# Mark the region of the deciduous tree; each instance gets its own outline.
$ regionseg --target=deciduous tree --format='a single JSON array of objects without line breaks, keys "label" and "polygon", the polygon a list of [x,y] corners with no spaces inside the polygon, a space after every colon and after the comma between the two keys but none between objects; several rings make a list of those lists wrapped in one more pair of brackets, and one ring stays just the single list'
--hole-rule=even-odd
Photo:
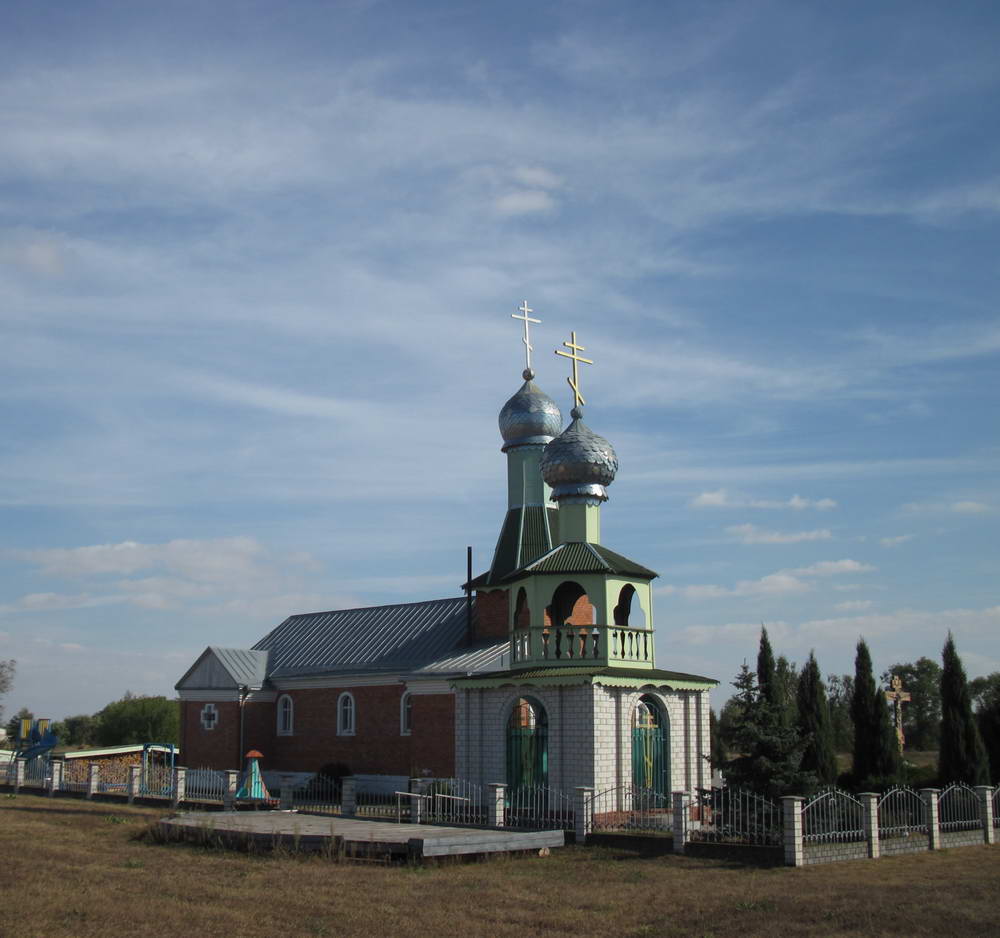
[{"label": "deciduous tree", "polygon": [[[16,661],[13,659],[0,660],[0,699],[12,688],[16,667]],[[2,704],[0,704],[0,720],[2,720],[3,710]]]},{"label": "deciduous tree", "polygon": [[96,715],[97,722],[96,743],[107,746],[152,742],[177,744],[179,735],[179,702],[160,696],[137,696],[127,692],[122,699],[109,704]]},{"label": "deciduous tree", "polygon": [[902,711],[906,748],[914,750],[931,750],[939,748],[941,712],[940,690],[941,668],[936,661],[922,656],[915,662],[894,664],[880,676],[885,689],[889,689],[893,676],[899,676],[905,690],[911,693],[911,700],[903,705]]}]

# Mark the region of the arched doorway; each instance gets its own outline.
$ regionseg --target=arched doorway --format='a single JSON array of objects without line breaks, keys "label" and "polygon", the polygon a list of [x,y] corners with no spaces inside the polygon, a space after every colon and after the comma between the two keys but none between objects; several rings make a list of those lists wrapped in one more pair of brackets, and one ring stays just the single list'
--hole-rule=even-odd
[{"label": "arched doorway", "polygon": [[633,787],[649,790],[660,795],[668,795],[670,788],[669,753],[669,728],[667,716],[656,699],[649,695],[643,695],[634,707],[632,730],[632,753]]},{"label": "arched doorway", "polygon": [[507,783],[511,790],[537,786],[546,786],[548,781],[547,716],[545,709],[538,701],[530,697],[523,697],[516,700],[509,717],[507,727]]}]

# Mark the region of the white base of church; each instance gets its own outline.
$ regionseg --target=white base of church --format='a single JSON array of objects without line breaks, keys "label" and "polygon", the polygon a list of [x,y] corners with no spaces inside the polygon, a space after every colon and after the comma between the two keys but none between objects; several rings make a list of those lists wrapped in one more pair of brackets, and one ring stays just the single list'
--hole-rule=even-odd
[{"label": "white base of church", "polygon": [[456,776],[481,784],[508,781],[507,730],[512,711],[520,698],[529,698],[543,705],[547,716],[548,787],[568,792],[581,785],[601,791],[633,783],[633,716],[640,697],[652,697],[667,720],[670,792],[710,787],[709,692],[606,686],[591,683],[560,686],[510,685],[498,688],[461,688],[456,691]]}]

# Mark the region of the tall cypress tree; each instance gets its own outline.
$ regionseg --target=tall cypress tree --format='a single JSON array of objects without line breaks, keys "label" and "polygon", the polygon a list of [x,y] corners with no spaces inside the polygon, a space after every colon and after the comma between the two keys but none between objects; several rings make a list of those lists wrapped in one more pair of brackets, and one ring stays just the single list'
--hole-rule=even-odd
[{"label": "tall cypress tree", "polygon": [[820,784],[834,784],[838,775],[829,708],[824,687],[814,653],[810,652],[809,658],[800,675],[797,690],[798,729],[804,746],[800,768],[815,775]]},{"label": "tall cypress tree", "polygon": [[776,669],[774,657],[766,629],[762,624],[757,661],[757,686],[760,697],[777,710],[781,710],[780,691],[776,677]]},{"label": "tall cypress tree", "polygon": [[943,651],[943,668],[941,678],[941,696],[942,710],[941,741],[939,755],[939,781],[943,784],[959,781],[972,785],[989,784],[989,767],[984,746],[971,711],[971,698],[964,669],[955,647],[953,636],[949,633]]},{"label": "tall cypress tree", "polygon": [[899,758],[896,738],[884,693],[875,683],[870,653],[866,643],[863,638],[858,641],[855,665],[855,676],[851,710],[855,734],[853,755],[854,760],[852,773],[856,784],[875,787],[891,784],[899,773]]}]

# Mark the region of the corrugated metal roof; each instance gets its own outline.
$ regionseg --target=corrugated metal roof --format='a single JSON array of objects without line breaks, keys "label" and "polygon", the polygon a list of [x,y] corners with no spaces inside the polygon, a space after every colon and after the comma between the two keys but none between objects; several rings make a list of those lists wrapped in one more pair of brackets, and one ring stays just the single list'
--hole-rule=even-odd
[{"label": "corrugated metal roof", "polygon": [[491,684],[542,681],[593,683],[663,684],[678,689],[702,689],[719,684],[717,680],[697,675],[656,669],[623,668],[610,666],[591,668],[583,666],[567,666],[517,669],[497,672],[456,681],[464,686],[477,686],[487,681]]},{"label": "corrugated metal roof", "polygon": [[487,672],[503,665],[504,656],[508,654],[510,649],[509,640],[460,651],[454,655],[427,664],[415,672],[421,674]]},{"label": "corrugated metal roof", "polygon": [[251,649],[222,648],[215,646],[208,646],[210,650],[231,675],[236,683],[241,686],[245,685],[252,688],[260,688],[265,679],[267,671],[267,653]]},{"label": "corrugated metal roof", "polygon": [[584,542],[568,542],[558,546],[532,563],[523,568],[523,573],[575,573],[596,572],[645,578],[653,578],[657,576],[655,572],[599,544]]},{"label": "corrugated metal roof", "polygon": [[254,650],[270,652],[269,677],[275,678],[340,671],[352,672],[397,670],[412,671],[447,658],[462,647],[467,635],[466,599],[460,598],[315,613],[291,616],[255,645]]}]

